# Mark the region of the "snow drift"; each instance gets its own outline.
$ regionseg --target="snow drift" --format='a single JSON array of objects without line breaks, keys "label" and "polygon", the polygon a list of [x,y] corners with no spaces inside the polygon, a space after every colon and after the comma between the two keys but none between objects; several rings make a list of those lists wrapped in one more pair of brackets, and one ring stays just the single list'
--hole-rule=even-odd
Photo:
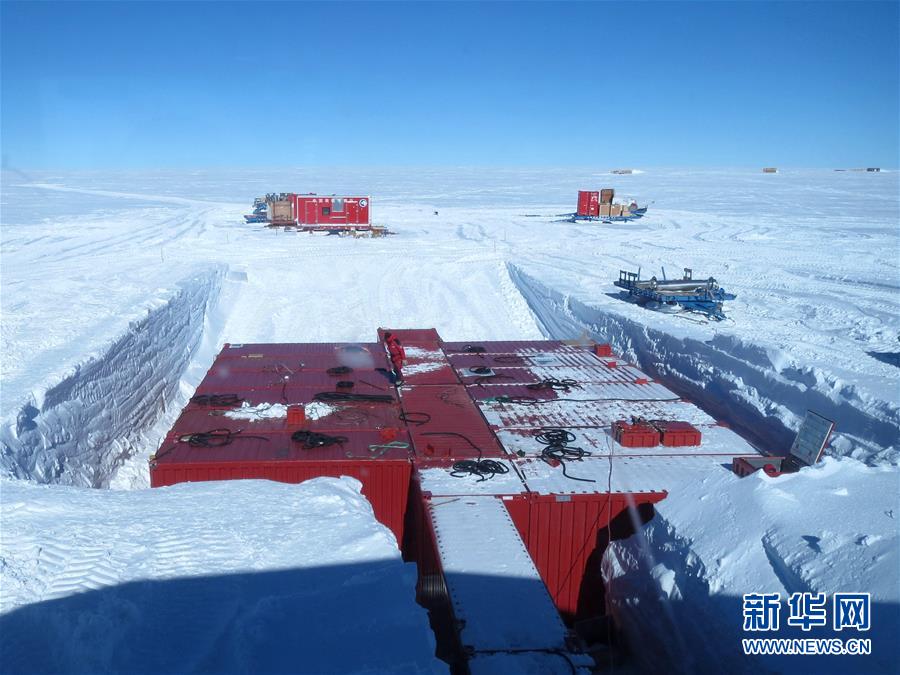
[{"label": "snow drift", "polygon": [[434,642],[425,610],[415,606],[416,567],[403,563],[391,532],[376,522],[356,480],[319,478],[297,485],[253,480],[186,484],[149,490],[103,491],[4,480],[0,617],[0,671],[7,673],[210,672],[445,673],[447,667],[433,656]]}]

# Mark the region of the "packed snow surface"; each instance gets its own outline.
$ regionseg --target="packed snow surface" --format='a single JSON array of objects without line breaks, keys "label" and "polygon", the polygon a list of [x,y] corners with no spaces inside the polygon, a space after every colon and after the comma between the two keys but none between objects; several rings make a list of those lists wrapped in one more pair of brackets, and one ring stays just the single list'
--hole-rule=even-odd
[{"label": "packed snow surface", "polygon": [[[109,520],[111,530],[167,512],[165,491],[114,493],[77,487],[143,488],[147,485],[146,462],[224,342],[372,342],[377,327],[435,327],[447,341],[592,337],[606,340],[641,367],[769,451],[786,452],[807,408],[837,421],[828,463],[788,478],[700,481],[662,503],[644,541],[667,569],[647,567],[623,545],[611,574],[629,579],[630,594],[614,597],[625,625],[663,592],[680,593],[685,611],[702,611],[706,623],[734,626],[733,596],[799,578],[809,588],[872,590],[887,605],[900,605],[896,531],[900,370],[899,173],[836,172],[824,170],[685,170],[643,168],[641,174],[611,175],[605,170],[543,169],[514,170],[430,169],[40,173],[2,173],[0,473],[51,487],[5,481],[0,496],[4,529],[26,505],[53,494],[55,531],[78,526],[81,503]],[[381,240],[297,234],[242,222],[253,196],[277,190],[372,194],[374,219],[397,233]],[[738,298],[726,304],[727,321],[715,324],[693,314],[660,314],[626,301],[612,283],[622,269],[660,276],[676,277],[688,266],[698,278],[714,277]],[[93,573],[93,562],[67,570],[52,601],[40,594],[43,560],[33,547],[13,557],[4,541],[0,571],[6,616],[43,617],[44,602],[83,602],[73,591],[119,577]],[[603,188],[650,205],[647,217],[627,224],[567,223],[557,215],[573,211],[577,190]],[[724,498],[745,505],[748,549],[737,556],[734,526],[713,522]],[[227,510],[229,502],[208,496],[212,486],[187,485],[174,492]],[[702,643],[712,663],[730,661],[737,649],[727,640]],[[650,617],[642,627],[645,644],[663,644],[670,628]],[[17,537],[42,537],[45,523],[23,518]],[[117,626],[124,611],[116,600],[95,623]],[[98,540],[71,539],[71,548],[92,557]],[[702,562],[697,583],[680,583],[679,573]],[[97,668],[124,657],[112,647],[98,656]],[[222,525],[224,537],[244,527],[237,517]],[[72,637],[75,629],[64,619],[52,629]],[[196,554],[202,557],[208,540],[197,538]],[[295,514],[270,507],[290,524]],[[229,567],[209,562],[202,574]],[[262,491],[261,483],[247,483],[241,490]],[[309,544],[317,555],[329,547]],[[214,670],[214,660],[195,666]],[[110,646],[122,636],[111,630]]]},{"label": "packed snow surface", "polygon": [[403,563],[391,532],[375,521],[355,479],[321,478],[294,485],[263,481],[212,482],[130,491],[101,491],[61,486],[42,486],[23,481],[3,480],[2,574],[3,590],[0,602],[0,672],[135,672],[313,672],[317,673],[446,672],[446,667],[433,656],[434,640],[425,611],[415,605],[416,566]]}]

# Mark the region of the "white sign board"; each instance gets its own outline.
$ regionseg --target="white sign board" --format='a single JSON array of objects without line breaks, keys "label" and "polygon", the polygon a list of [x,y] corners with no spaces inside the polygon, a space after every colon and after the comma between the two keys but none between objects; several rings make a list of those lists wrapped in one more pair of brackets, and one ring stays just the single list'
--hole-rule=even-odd
[{"label": "white sign board", "polygon": [[811,411],[807,411],[805,419],[798,432],[790,451],[790,455],[805,465],[813,465],[818,461],[835,426],[834,422]]}]

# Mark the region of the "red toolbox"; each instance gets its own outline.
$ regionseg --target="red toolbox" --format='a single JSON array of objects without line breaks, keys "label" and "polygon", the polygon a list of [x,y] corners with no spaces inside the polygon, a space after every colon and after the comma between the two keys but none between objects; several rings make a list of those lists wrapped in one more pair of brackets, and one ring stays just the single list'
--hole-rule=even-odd
[{"label": "red toolbox", "polygon": [[649,423],[639,421],[631,423],[621,420],[613,423],[612,428],[613,437],[618,443],[624,447],[633,448],[641,447],[642,448],[659,446],[660,434],[659,430]]},{"label": "red toolbox", "polygon": [[663,446],[672,447],[697,446],[701,445],[701,432],[688,422],[678,421],[660,421],[654,423],[659,432],[661,442]]}]

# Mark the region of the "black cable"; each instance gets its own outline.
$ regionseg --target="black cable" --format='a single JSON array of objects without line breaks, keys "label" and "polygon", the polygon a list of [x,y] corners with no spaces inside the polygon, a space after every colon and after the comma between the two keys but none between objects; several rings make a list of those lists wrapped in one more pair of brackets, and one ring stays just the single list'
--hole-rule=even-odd
[{"label": "black cable", "polygon": [[508,467],[498,461],[490,459],[480,459],[478,460],[460,460],[454,463],[451,470],[450,475],[454,477],[464,477],[468,475],[475,475],[479,476],[478,483],[491,478],[498,474],[505,474],[509,472]]},{"label": "black cable", "polygon": [[190,399],[190,403],[202,406],[221,407],[235,407],[240,405],[244,401],[237,394],[199,394],[194,396]]},{"label": "black cable", "polygon": [[502,364],[509,364],[524,365],[525,362],[523,357],[516,355],[498,355],[491,358],[495,363]]},{"label": "black cable", "polygon": [[572,476],[567,473],[566,461],[581,461],[585,456],[589,456],[593,453],[578,447],[572,447],[567,444],[577,439],[574,434],[565,429],[557,428],[545,428],[538,431],[535,437],[537,441],[545,446],[542,450],[541,458],[545,463],[550,464],[555,461],[559,462],[564,476],[572,480],[595,483],[597,480]]},{"label": "black cable", "polygon": [[576,380],[568,378],[559,379],[555,378],[548,378],[539,382],[526,385],[526,388],[533,390],[542,390],[546,389],[561,390],[568,392],[570,388],[579,386]]},{"label": "black cable", "polygon": [[465,345],[461,350],[453,350],[457,352],[468,353],[484,353],[487,351],[484,347],[477,345]]},{"label": "black cable", "polygon": [[484,382],[489,381],[495,379],[499,379],[514,380],[514,377],[497,373],[493,373],[495,374],[480,376],[476,377],[473,381],[473,385],[481,386]]},{"label": "black cable", "polygon": [[347,366],[336,366],[338,367],[333,367],[326,370],[326,373],[330,375],[341,375],[350,373],[354,370]]},{"label": "black cable", "polygon": [[267,437],[256,435],[241,435],[243,430],[234,431],[224,428],[218,428],[203,432],[195,432],[178,436],[178,441],[187,443],[193,447],[222,447],[230,444],[236,439],[255,439],[269,441]]},{"label": "black cable", "polygon": [[453,391],[443,391],[439,396],[440,400],[444,403],[448,405],[452,405],[456,407],[462,408],[466,407],[465,403],[462,403],[458,401],[450,400],[454,397]]},{"label": "black cable", "polygon": [[660,399],[646,399],[612,398],[577,399],[563,398],[536,399],[526,396],[522,397],[510,396],[497,396],[494,401],[501,403],[515,403],[525,405],[532,405],[562,402],[589,403],[598,402],[623,402],[638,403],[661,402],[675,402],[683,400],[679,397]]},{"label": "black cable", "polygon": [[324,402],[362,402],[385,403],[394,403],[394,398],[389,395],[365,394],[360,394],[337,392],[321,392],[314,395],[314,400]]},{"label": "black cable", "polygon": [[[499,403],[506,403],[527,404],[541,402],[530,396],[515,396],[501,395],[495,397],[492,401]],[[549,399],[552,400],[560,400],[558,399]]]},{"label": "black cable", "polygon": [[399,418],[401,421],[418,426],[424,425],[431,421],[431,415],[424,412],[400,412]]},{"label": "black cable", "polygon": [[348,440],[345,436],[333,436],[306,430],[295,431],[291,436],[293,442],[303,443],[303,448],[308,450],[314,448],[327,447],[333,445],[341,445]]}]

